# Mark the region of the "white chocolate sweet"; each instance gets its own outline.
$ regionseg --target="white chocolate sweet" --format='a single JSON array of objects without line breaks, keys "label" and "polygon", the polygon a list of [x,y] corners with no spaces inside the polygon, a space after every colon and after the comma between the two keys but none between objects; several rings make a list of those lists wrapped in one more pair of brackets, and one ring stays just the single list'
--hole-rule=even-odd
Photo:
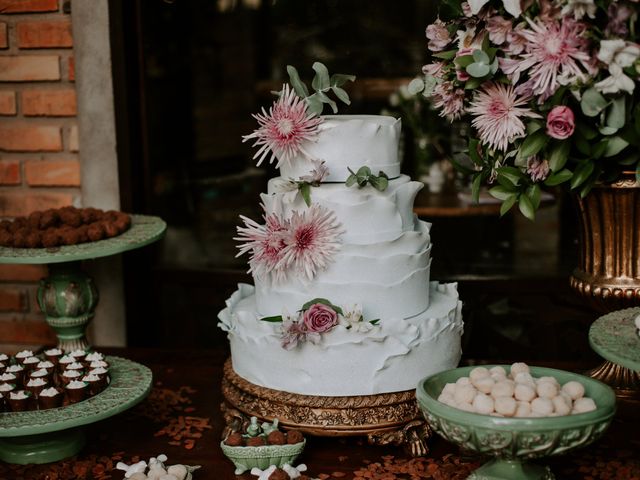
[{"label": "white chocolate sweet", "polygon": [[495,399],[494,405],[496,412],[506,417],[513,417],[516,413],[517,407],[517,403],[515,399],[511,396],[500,396]]},{"label": "white chocolate sweet", "polygon": [[438,401],[447,405],[455,407],[456,403],[453,395],[446,393],[443,391],[438,398]]},{"label": "white chocolate sweet", "polygon": [[471,403],[465,403],[460,403],[456,404],[456,408],[467,412],[476,413],[476,409],[475,408]]},{"label": "white chocolate sweet", "polygon": [[452,396],[455,394],[456,386],[456,384],[454,383],[447,383],[443,389],[442,392],[444,394],[448,394]]},{"label": "white chocolate sweet", "polygon": [[511,376],[515,378],[515,376],[519,373],[527,373],[531,372],[529,366],[525,363],[519,362],[515,362],[517,363],[513,363],[510,369]]},{"label": "white chocolate sweet", "polygon": [[569,395],[571,399],[575,401],[583,397],[585,392],[584,386],[580,383],[576,381],[570,381],[562,386],[562,391]]},{"label": "white chocolate sweet", "polygon": [[567,401],[563,396],[559,395],[551,399],[554,409],[554,413],[561,416],[570,414],[572,409],[571,404],[571,400]]},{"label": "white chocolate sweet", "polygon": [[574,402],[573,409],[573,413],[584,413],[596,410],[596,405],[593,399],[587,397],[583,397],[578,399]]},{"label": "white chocolate sweet", "polygon": [[514,379],[516,383],[521,384],[526,384],[535,387],[535,381],[529,372],[520,372],[514,376]]},{"label": "white chocolate sweet", "polygon": [[505,369],[501,366],[495,366],[490,369],[489,370],[489,371],[492,376],[494,375],[498,375],[506,377],[507,375],[507,373]]},{"label": "white chocolate sweet", "polygon": [[475,380],[472,380],[472,384],[481,392],[485,394],[489,394],[496,382],[489,376],[485,376]]},{"label": "white chocolate sweet", "polygon": [[490,376],[489,370],[487,368],[483,367],[477,367],[473,369],[472,369],[469,375],[469,377],[472,382],[481,378],[488,377]]},{"label": "white chocolate sweet", "polygon": [[518,401],[516,402],[517,404],[516,411],[514,416],[517,417],[526,417],[530,416],[531,412],[531,406],[529,402],[523,401]]},{"label": "white chocolate sweet", "polygon": [[473,401],[473,406],[478,413],[485,414],[489,414],[494,412],[494,402],[493,398],[488,395],[482,393],[478,393],[475,397]]},{"label": "white chocolate sweet", "polygon": [[496,382],[493,386],[491,391],[491,395],[495,398],[502,397],[513,397],[515,388],[515,384],[511,381],[507,380],[502,380],[504,381]]},{"label": "white chocolate sweet", "polygon": [[542,381],[537,384],[536,392],[538,396],[543,398],[552,399],[558,395],[559,388],[553,383],[548,381]]},{"label": "white chocolate sweet", "polygon": [[514,395],[516,400],[530,402],[536,397],[536,393],[535,389],[531,386],[526,384],[516,384],[514,391]]},{"label": "white chocolate sweet", "polygon": [[554,411],[554,407],[552,401],[548,398],[539,397],[531,400],[531,409],[532,413],[540,414],[542,416],[547,416],[551,415]]},{"label": "white chocolate sweet", "polygon": [[547,376],[543,376],[536,379],[536,383],[545,382],[550,382],[554,384],[559,387],[561,386],[555,377]]},{"label": "white chocolate sweet", "polygon": [[459,404],[466,403],[471,404],[476,396],[477,392],[476,388],[472,385],[468,384],[466,385],[458,386],[455,392],[454,397],[455,401]]},{"label": "white chocolate sweet", "polygon": [[461,377],[457,379],[455,383],[457,387],[458,386],[469,385],[471,382],[469,378],[470,377]]}]

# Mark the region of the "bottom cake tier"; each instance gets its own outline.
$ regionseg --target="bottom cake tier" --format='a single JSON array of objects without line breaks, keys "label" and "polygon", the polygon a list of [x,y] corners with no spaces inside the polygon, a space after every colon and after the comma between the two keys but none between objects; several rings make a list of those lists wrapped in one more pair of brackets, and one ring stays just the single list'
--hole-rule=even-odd
[{"label": "bottom cake tier", "polygon": [[318,343],[304,342],[289,350],[282,347],[282,324],[261,320],[262,316],[256,310],[253,285],[240,284],[219,315],[219,326],[227,332],[230,341],[233,369],[239,376],[256,385],[302,395],[343,396],[367,395],[414,390],[421,378],[457,366],[461,353],[461,338],[463,325],[456,283],[442,284],[430,282],[430,307],[412,318],[381,318],[375,326],[364,331],[339,325],[322,334]]}]

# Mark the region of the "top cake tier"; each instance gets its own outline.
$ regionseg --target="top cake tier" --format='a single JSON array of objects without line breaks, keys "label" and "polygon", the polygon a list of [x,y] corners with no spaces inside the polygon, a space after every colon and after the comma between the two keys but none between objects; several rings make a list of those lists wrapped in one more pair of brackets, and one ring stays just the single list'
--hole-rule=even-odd
[{"label": "top cake tier", "polygon": [[350,174],[348,167],[355,172],[362,166],[368,166],[375,175],[382,170],[390,179],[400,175],[400,163],[398,153],[398,148],[401,126],[400,120],[389,116],[369,115],[325,115],[316,139],[305,144],[304,149],[308,156],[300,153],[289,162],[284,162],[279,169],[282,177],[296,179],[308,174],[314,168],[310,158],[324,161],[329,173],[324,182],[344,182]]}]

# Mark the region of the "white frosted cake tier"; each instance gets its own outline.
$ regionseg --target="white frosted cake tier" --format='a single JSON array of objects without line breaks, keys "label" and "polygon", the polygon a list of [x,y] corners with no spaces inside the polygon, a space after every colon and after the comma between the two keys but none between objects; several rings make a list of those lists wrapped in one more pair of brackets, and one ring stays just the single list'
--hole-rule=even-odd
[{"label": "white frosted cake tier", "polygon": [[[400,164],[398,156],[398,145],[401,127],[400,120],[389,116],[369,115],[326,115],[321,125],[316,140],[304,143],[304,151],[314,159],[323,160],[329,169],[329,176],[324,180],[344,182],[349,175],[348,167],[355,171],[364,165],[369,166],[372,172],[377,175],[379,171],[383,171],[391,178],[400,176]],[[302,153],[292,158],[291,162],[283,163],[280,168],[281,177],[295,179],[308,174],[313,167],[310,158]]]},{"label": "white frosted cake tier", "polygon": [[256,313],[254,286],[241,283],[238,289],[227,302],[227,307],[219,313],[220,327],[228,332],[234,371],[246,380],[263,387],[304,395],[341,396],[366,395],[411,390],[426,376],[457,366],[461,355],[461,337],[463,326],[461,315],[461,303],[458,299],[456,284],[439,284],[433,282],[422,287],[430,290],[431,305],[428,310],[414,317],[381,316],[379,325],[366,333],[349,330],[339,325],[323,335],[320,344],[305,343],[290,351],[281,347],[280,324],[260,321],[261,315]]},{"label": "white frosted cake tier", "polygon": [[[390,181],[387,189],[381,192],[369,185],[362,188],[355,186],[347,188],[344,184],[324,184],[310,189],[311,202],[333,211],[343,230],[342,242],[352,244],[368,244],[395,239],[402,233],[414,229],[414,221],[413,204],[417,193],[424,186],[421,182],[413,181],[405,174],[398,178]],[[293,211],[303,212],[308,209],[301,195],[295,192],[281,193],[275,192],[275,185],[282,180],[277,178],[269,181],[267,194],[262,194],[261,199],[267,214],[276,213],[286,218],[290,217]]]},{"label": "white frosted cake tier", "polygon": [[409,317],[425,311],[429,305],[429,291],[426,287],[430,278],[430,241],[429,232],[430,224],[416,220],[414,230],[403,232],[393,239],[366,245],[343,244],[326,270],[320,271],[311,282],[306,283],[295,277],[283,282],[276,283],[255,278],[256,292],[256,311],[263,316],[280,315],[285,310],[291,313],[299,310],[302,305],[314,298],[325,298],[338,305],[361,304],[366,318],[389,316]]}]

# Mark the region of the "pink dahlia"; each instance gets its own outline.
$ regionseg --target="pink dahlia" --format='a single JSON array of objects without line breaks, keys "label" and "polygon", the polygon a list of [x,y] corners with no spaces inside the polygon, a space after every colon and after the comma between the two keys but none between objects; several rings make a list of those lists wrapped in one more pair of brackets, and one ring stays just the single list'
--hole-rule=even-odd
[{"label": "pink dahlia", "polygon": [[539,96],[541,102],[552,96],[560,86],[574,83],[579,80],[587,80],[587,73],[593,72],[593,68],[588,50],[588,40],[584,37],[585,31],[585,25],[570,18],[566,18],[561,21],[534,22],[527,18],[530,29],[524,29],[518,33],[527,40],[525,51],[519,59],[501,59],[500,65],[504,73],[508,75],[514,84],[518,82],[521,74],[527,72],[529,80],[518,86],[518,92]]},{"label": "pink dahlia", "polygon": [[307,210],[301,213],[294,211],[289,221],[289,228],[284,240],[286,245],[282,253],[282,257],[278,264],[278,268],[292,269],[299,275],[308,280],[313,279],[317,272],[326,268],[340,245],[339,239],[342,232],[333,212],[321,206],[314,204]]},{"label": "pink dahlia", "polygon": [[315,138],[318,132],[318,127],[322,122],[321,118],[307,112],[307,103],[290,89],[289,84],[284,84],[281,96],[267,112],[262,108],[262,114],[254,114],[253,116],[261,126],[251,134],[243,137],[243,142],[252,139],[256,139],[253,146],[261,146],[253,158],[260,157],[257,163],[258,167],[271,152],[269,163],[273,162],[274,156],[277,160],[277,168],[283,163],[289,163],[295,155],[302,153],[307,155],[303,147],[304,143]]},{"label": "pink dahlia", "polygon": [[271,274],[277,281],[285,275],[284,267],[280,263],[284,255],[285,241],[285,236],[288,229],[288,222],[281,220],[279,216],[272,214],[265,216],[265,224],[261,225],[251,219],[244,216],[239,217],[244,221],[245,227],[237,227],[238,235],[234,240],[245,242],[238,246],[239,251],[238,256],[251,251],[251,256],[249,262],[250,268],[249,272],[253,272],[258,278],[265,278]]},{"label": "pink dahlia", "polygon": [[481,142],[494,149],[505,151],[514,139],[524,136],[525,126],[521,117],[539,118],[540,116],[525,106],[529,100],[516,94],[512,85],[507,85],[492,82],[484,85],[480,91],[476,93],[468,110],[475,117],[471,123],[478,131]]}]

